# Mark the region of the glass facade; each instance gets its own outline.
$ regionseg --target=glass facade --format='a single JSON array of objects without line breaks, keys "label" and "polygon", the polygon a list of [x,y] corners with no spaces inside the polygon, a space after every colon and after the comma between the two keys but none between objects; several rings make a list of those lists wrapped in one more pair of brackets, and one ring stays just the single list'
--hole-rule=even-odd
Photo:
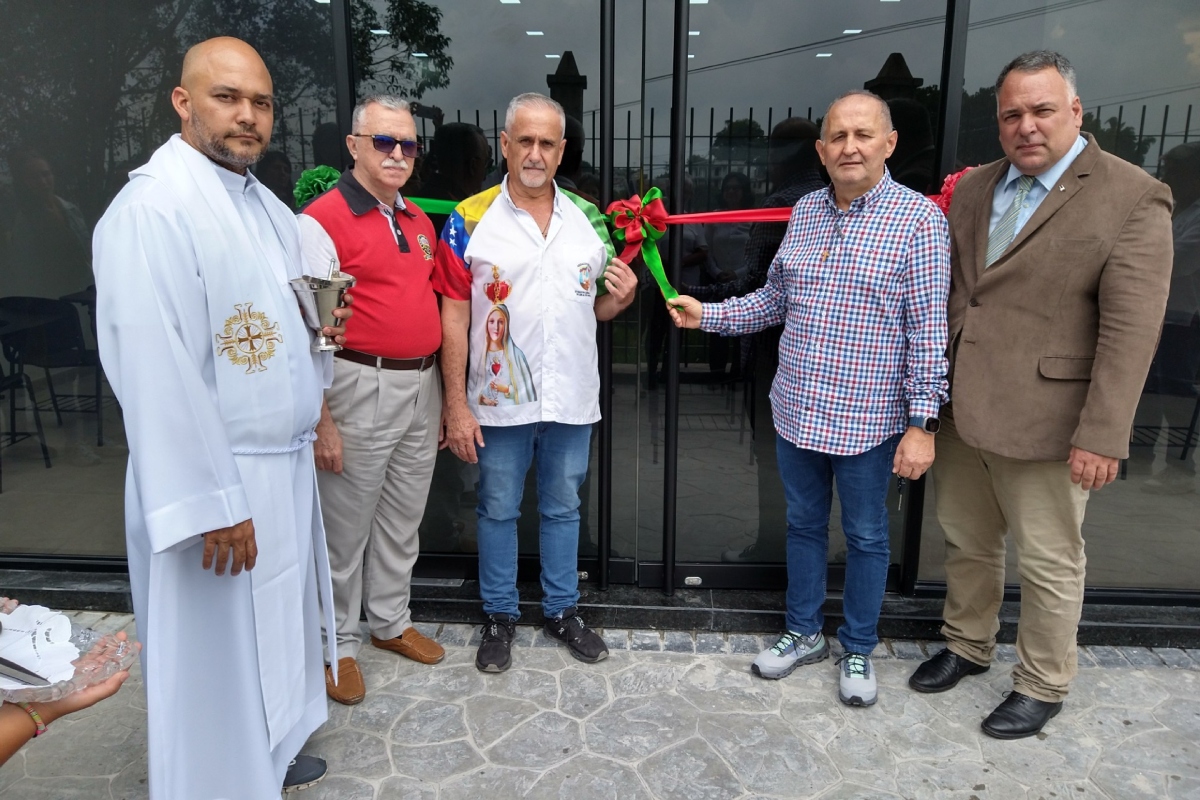
[{"label": "glass facade", "polygon": [[[508,99],[525,90],[551,93],[567,107],[578,142],[560,173],[578,192],[600,199],[602,175],[611,174],[614,199],[659,187],[669,196],[675,4],[645,0],[560,0],[549,4],[492,0],[286,0],[96,3],[73,0],[55,6],[1,1],[0,75],[0,375],[0,561],[19,555],[121,559],[124,550],[122,508],[126,456],[120,410],[95,365],[89,258],[91,228],[134,167],[179,126],[168,99],[187,46],[212,35],[235,34],[259,48],[273,74],[278,101],[270,156],[256,171],[284,199],[304,168],[347,163],[339,120],[356,98],[383,91],[410,97],[425,150],[405,195],[460,200],[502,176],[499,136]],[[939,157],[952,151],[961,167],[998,158],[992,83],[999,68],[1018,51],[1047,47],[1067,53],[1078,69],[1086,126],[1105,147],[1170,184],[1177,197],[1175,282],[1158,356],[1148,379],[1120,480],[1091,498],[1086,528],[1091,586],[1200,591],[1188,558],[1200,529],[1196,479],[1200,362],[1200,259],[1196,244],[1200,167],[1186,144],[1200,135],[1200,20],[1188,0],[1067,2],[916,0],[799,4],[786,0],[686,3],[689,16],[684,195],[684,212],[788,203],[825,183],[808,135],[835,95],[866,87],[888,99],[901,141],[888,166],[898,180],[922,192],[940,185]],[[599,425],[584,493],[581,558],[599,557],[602,477],[608,477],[612,562],[626,565],[619,579],[653,584],[654,566],[663,561],[664,498],[674,489],[677,562],[706,567],[704,585],[782,586],[786,522],[769,403],[778,332],[728,339],[694,331],[682,334],[679,365],[666,363],[671,326],[647,280],[636,302],[612,324],[611,476],[601,476]],[[782,237],[782,226],[721,225],[685,228],[678,284],[712,300],[749,293]],[[422,552],[437,574],[470,576],[475,545],[476,468],[439,453],[422,531]],[[942,539],[928,486],[922,516],[891,496],[893,582],[905,566],[925,583],[942,580]],[[605,67],[600,9],[608,1],[615,12],[612,162],[603,155],[601,83]],[[964,53],[961,122],[944,134],[942,76],[957,50]],[[521,556],[537,554],[536,490],[529,479],[519,528]],[[970,8],[964,41],[947,42],[947,11]],[[675,487],[667,485],[667,422],[678,423]],[[836,497],[831,522],[830,564],[845,561]],[[666,386],[678,380],[679,416],[669,417]]]},{"label": "glass facade", "polygon": [[[1105,148],[1171,185],[1176,205],[1173,221],[1175,253],[1170,297],[1159,346],[1142,394],[1130,442],[1130,458],[1122,464],[1118,480],[1090,497],[1084,529],[1089,587],[1200,590],[1193,554],[1200,528],[1200,502],[1196,477],[1200,360],[1200,149],[1181,146],[1200,138],[1200,16],[1189,2],[1069,4],[972,0],[970,11],[962,117],[957,144],[959,166],[982,164],[1002,156],[994,122],[996,74],[1012,55],[1014,41],[1024,49],[1050,48],[1067,54],[1078,71],[1078,88],[1085,114],[1083,126]],[[929,486],[918,575],[923,579],[942,580],[943,545]],[[1015,553],[1009,553],[1009,583],[1016,583]],[[1098,44],[1119,41],[1119,47]]]}]

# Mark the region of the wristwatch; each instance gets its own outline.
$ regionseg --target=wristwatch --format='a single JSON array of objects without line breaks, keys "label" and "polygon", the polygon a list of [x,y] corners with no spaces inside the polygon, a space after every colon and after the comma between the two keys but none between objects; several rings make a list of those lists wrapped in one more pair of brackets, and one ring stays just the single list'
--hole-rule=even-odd
[{"label": "wristwatch", "polygon": [[940,429],[940,420],[936,417],[930,417],[914,416],[908,418],[907,426],[919,428],[930,434],[936,434]]}]

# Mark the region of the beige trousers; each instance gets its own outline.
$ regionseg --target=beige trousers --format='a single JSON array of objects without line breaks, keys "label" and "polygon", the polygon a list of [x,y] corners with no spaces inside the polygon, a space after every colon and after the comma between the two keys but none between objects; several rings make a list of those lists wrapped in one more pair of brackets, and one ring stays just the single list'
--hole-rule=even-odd
[{"label": "beige trousers", "polygon": [[1036,462],[1010,458],[969,446],[957,435],[951,408],[943,408],[933,475],[938,519],[945,533],[947,590],[942,631],[952,652],[975,663],[988,664],[993,660],[1005,574],[1005,534],[1011,532],[1017,551],[1021,591],[1021,605],[1016,648],[1019,662],[1013,669],[1014,687],[1025,695],[1047,702],[1057,702],[1067,695],[1069,683],[1077,673],[1076,633],[1081,612],[1086,561],[1081,530],[1088,494],[1071,481],[1067,462]]},{"label": "beige trousers", "polygon": [[326,394],[326,402],[343,441],[343,473],[318,471],[318,482],[332,577],[338,657],[356,657],[361,644],[358,625],[364,608],[371,634],[383,640],[397,636],[412,625],[409,609],[411,579],[419,548],[418,529],[424,512],[435,459],[441,416],[441,376],[436,366],[423,370],[382,370],[335,358],[333,384]]}]

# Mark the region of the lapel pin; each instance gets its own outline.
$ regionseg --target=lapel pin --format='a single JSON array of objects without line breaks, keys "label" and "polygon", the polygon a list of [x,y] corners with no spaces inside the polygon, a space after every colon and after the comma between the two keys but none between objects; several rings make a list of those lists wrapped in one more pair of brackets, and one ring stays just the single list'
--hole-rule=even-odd
[{"label": "lapel pin", "polygon": [[1062,192],[1065,191],[1065,185],[1060,184],[1059,188],[1058,186],[1058,191]]}]

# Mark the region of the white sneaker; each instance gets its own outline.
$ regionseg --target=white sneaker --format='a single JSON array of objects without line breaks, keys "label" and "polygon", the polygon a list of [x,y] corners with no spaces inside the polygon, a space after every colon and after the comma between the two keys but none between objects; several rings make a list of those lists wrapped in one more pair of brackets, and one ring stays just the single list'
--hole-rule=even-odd
[{"label": "white sneaker", "polygon": [[828,657],[829,649],[825,638],[821,632],[811,635],[802,635],[787,630],[773,646],[760,653],[752,664],[751,669],[754,674],[767,679],[780,679],[790,674],[796,667],[817,662]]},{"label": "white sneaker", "polygon": [[845,704],[855,706],[869,706],[875,704],[877,697],[877,681],[870,656],[857,653],[848,653],[836,662],[840,666],[839,679],[839,699]]}]

